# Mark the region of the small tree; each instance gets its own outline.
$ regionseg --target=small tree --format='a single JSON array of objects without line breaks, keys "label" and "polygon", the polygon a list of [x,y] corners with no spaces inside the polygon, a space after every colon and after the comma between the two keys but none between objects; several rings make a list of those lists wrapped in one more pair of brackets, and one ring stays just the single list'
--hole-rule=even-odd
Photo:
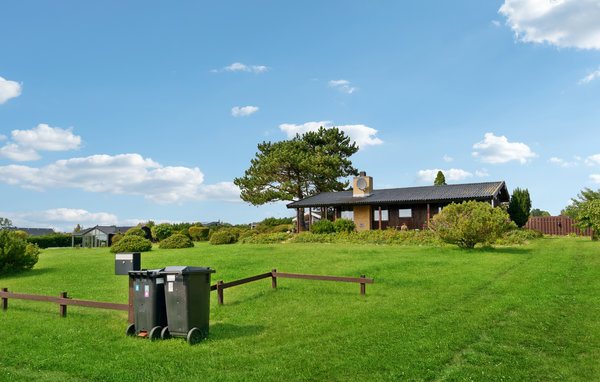
[{"label": "small tree", "polygon": [[438,214],[434,216],[429,226],[438,236],[443,241],[451,244],[455,244],[462,248],[472,248],[478,243],[490,244],[502,235],[508,229],[508,215],[502,208],[493,208],[489,203],[474,201],[465,201],[459,204],[453,203],[447,206]]},{"label": "small tree", "polygon": [[12,225],[11,221],[0,217],[0,273],[8,272],[18,270],[24,270],[31,269],[38,261],[40,249],[37,245],[29,243],[17,233],[9,230]]},{"label": "small tree", "polygon": [[590,228],[592,232],[591,236],[592,240],[598,240],[598,234],[600,231],[600,198],[595,200],[590,200],[580,203],[577,210],[577,214],[573,217],[579,221],[574,224],[583,231],[588,228]]},{"label": "small tree", "polygon": [[447,185],[445,177],[442,171],[440,170],[439,170],[436,177],[434,181],[434,186],[438,186]]},{"label": "small tree", "polygon": [[547,211],[541,210],[537,208],[533,209],[532,208],[530,215],[532,217],[538,217],[551,216],[551,214]]},{"label": "small tree", "polygon": [[508,212],[512,221],[514,221],[517,226],[521,228],[526,224],[529,218],[531,209],[531,201],[529,193],[527,189],[516,188],[513,192],[507,212]]},{"label": "small tree", "polygon": [[80,225],[81,224],[76,224],[78,225],[74,228],[73,233],[76,233],[81,232],[82,228]]},{"label": "small tree", "polygon": [[151,228],[152,235],[157,241],[163,240],[172,235],[173,229],[171,225],[167,223],[162,223],[157,225],[156,225]]}]

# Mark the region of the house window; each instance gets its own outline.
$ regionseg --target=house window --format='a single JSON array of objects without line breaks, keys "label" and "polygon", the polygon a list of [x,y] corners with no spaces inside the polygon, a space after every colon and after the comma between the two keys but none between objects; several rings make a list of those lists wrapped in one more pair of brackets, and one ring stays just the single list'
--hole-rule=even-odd
[{"label": "house window", "polygon": [[399,209],[399,218],[412,218],[412,209],[408,208],[410,209]]},{"label": "house window", "polygon": [[[381,220],[384,221],[388,221],[388,210],[386,209],[382,209],[381,212]],[[379,221],[379,209],[375,208],[373,212],[373,218],[375,221]]]},{"label": "house window", "polygon": [[341,214],[341,218],[353,221],[353,210],[342,210]]},{"label": "house window", "polygon": [[441,213],[442,209],[442,207],[438,207],[438,214]]}]

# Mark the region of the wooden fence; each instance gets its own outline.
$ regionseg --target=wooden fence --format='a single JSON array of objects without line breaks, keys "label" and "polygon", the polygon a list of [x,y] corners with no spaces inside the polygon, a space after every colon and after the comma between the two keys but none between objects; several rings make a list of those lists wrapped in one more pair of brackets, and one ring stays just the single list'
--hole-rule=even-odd
[{"label": "wooden fence", "polygon": [[[59,313],[61,317],[65,317],[67,313],[67,307],[68,305],[124,311],[128,311],[128,319],[129,323],[134,323],[133,283],[130,277],[129,288],[129,300],[128,304],[113,303],[74,299],[67,297],[67,292],[61,292],[59,297],[9,292],[7,288],[0,288],[1,308],[5,311],[8,307],[8,298],[17,299],[50,302],[59,304]],[[211,291],[217,291],[219,305],[223,305],[223,291],[228,288],[267,278],[271,278],[272,289],[277,287],[277,278],[288,278],[329,281],[357,283],[361,283],[361,295],[365,295],[366,291],[366,284],[373,284],[374,280],[367,278],[363,275],[357,278],[349,277],[285,273],[278,272],[274,268],[272,271],[258,275],[225,283],[219,279],[216,284],[211,286]]]},{"label": "wooden fence", "polygon": [[547,216],[545,217],[531,217],[525,225],[524,227],[538,231],[548,235],[566,235],[573,233],[580,235],[590,236],[591,232],[589,228],[582,233],[579,228],[574,225],[577,221],[566,216]]}]

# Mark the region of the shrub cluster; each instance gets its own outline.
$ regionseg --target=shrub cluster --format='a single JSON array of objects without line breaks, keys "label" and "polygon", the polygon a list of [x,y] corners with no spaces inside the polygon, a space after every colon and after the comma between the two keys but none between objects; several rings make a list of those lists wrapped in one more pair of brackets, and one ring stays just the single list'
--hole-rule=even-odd
[{"label": "shrub cluster", "polygon": [[140,227],[133,227],[131,228],[125,232],[125,236],[134,235],[139,236],[145,238],[146,234],[144,230]]},{"label": "shrub cluster", "polygon": [[292,235],[288,233],[284,233],[280,232],[281,233],[269,233],[265,234],[257,233],[245,236],[240,238],[240,242],[244,244],[272,244],[281,243],[286,241],[290,239]]},{"label": "shrub cluster", "polygon": [[192,240],[197,241],[205,241],[209,239],[209,233],[210,229],[207,227],[201,227],[193,226],[188,229],[189,236],[190,236]]},{"label": "shrub cluster", "polygon": [[237,238],[235,234],[229,230],[222,229],[217,231],[213,232],[210,238],[210,243],[213,245],[231,244],[236,242]]},{"label": "shrub cluster", "polygon": [[6,229],[0,229],[0,273],[11,272],[11,271],[31,269],[38,262],[40,249],[36,244],[29,243],[17,234]]},{"label": "shrub cluster", "polygon": [[344,232],[349,233],[354,231],[355,229],[355,225],[353,221],[352,220],[344,219],[337,219],[333,224],[333,225],[335,232]]},{"label": "shrub cluster", "polygon": [[117,233],[112,236],[111,246],[112,245],[113,245],[121,240],[125,237],[125,234],[121,233]]},{"label": "shrub cluster", "polygon": [[266,218],[260,223],[268,227],[273,227],[281,225],[288,225],[292,224],[293,220],[293,218],[281,218],[269,217],[271,218]]},{"label": "shrub cluster", "polygon": [[316,234],[325,234],[335,232],[334,224],[330,221],[326,219],[322,219],[322,220],[316,222],[311,225],[310,230],[312,232]]},{"label": "shrub cluster", "polygon": [[497,239],[495,243],[501,245],[512,245],[523,244],[529,241],[541,238],[544,235],[540,232],[532,229],[521,228],[519,229],[512,229],[504,233],[501,238]]},{"label": "shrub cluster", "polygon": [[356,244],[386,244],[391,245],[395,244],[404,245],[424,245],[437,246],[443,244],[431,230],[425,230],[419,231],[415,230],[399,231],[392,228],[384,230],[377,230],[345,232],[322,234],[316,234],[312,232],[302,232],[292,238],[289,242],[298,243],[323,243]]},{"label": "shrub cluster", "polygon": [[[63,247],[71,247],[72,241],[72,235],[68,233],[63,234],[58,233],[54,234],[34,237],[30,236],[26,239],[28,243],[36,244],[40,248]],[[75,237],[75,244],[82,244],[82,237]]]},{"label": "shrub cluster", "polygon": [[115,244],[110,247],[110,251],[114,253],[123,252],[143,252],[152,250],[152,245],[149,240],[139,236],[135,235],[128,235],[130,236],[125,236]]},{"label": "shrub cluster", "polygon": [[173,228],[170,224],[166,223],[162,223],[152,227],[151,230],[153,238],[159,241],[163,240],[170,236],[173,232]]},{"label": "shrub cluster", "polygon": [[194,246],[193,242],[187,236],[180,234],[174,234],[169,237],[161,241],[158,248],[165,249],[188,248]]}]

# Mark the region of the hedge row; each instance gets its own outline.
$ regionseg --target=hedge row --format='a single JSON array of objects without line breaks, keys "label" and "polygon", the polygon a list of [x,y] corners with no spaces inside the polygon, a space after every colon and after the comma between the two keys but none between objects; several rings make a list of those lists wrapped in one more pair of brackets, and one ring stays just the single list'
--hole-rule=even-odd
[{"label": "hedge row", "polygon": [[[68,233],[62,234],[58,233],[54,234],[42,236],[38,236],[34,237],[30,236],[26,238],[27,242],[37,244],[39,248],[64,247],[71,247],[72,243],[72,235]],[[82,241],[82,237],[75,237],[75,244],[81,245]]]}]

